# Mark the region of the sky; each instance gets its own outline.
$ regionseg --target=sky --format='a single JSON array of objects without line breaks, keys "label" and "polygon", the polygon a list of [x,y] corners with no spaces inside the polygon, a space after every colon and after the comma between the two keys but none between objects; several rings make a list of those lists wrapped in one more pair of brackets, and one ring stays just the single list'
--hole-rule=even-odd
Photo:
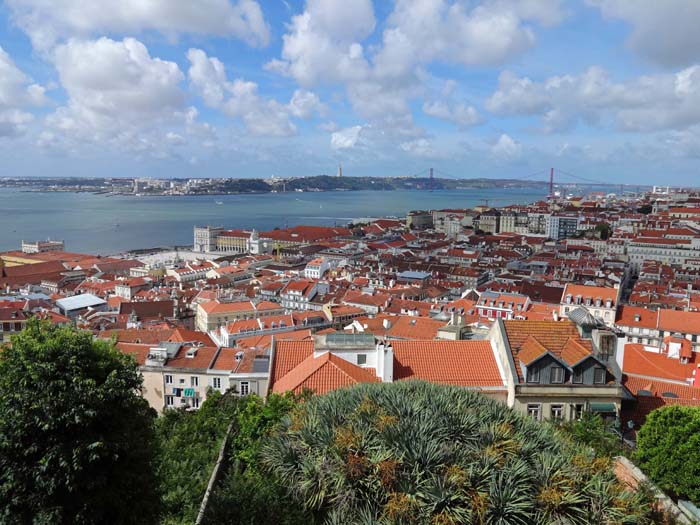
[{"label": "sky", "polygon": [[409,176],[434,168],[437,176],[544,179],[550,166],[572,177],[623,184],[700,185],[700,0],[196,0],[121,0],[117,2],[73,0],[3,0],[0,13],[0,176],[209,177],[276,177],[335,174],[341,162],[344,175]]}]

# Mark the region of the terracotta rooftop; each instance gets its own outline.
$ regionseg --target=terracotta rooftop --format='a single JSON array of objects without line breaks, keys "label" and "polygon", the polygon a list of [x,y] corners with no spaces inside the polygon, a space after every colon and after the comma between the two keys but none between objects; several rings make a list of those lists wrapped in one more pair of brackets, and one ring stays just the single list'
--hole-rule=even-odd
[{"label": "terracotta rooftop", "polygon": [[340,388],[360,383],[375,382],[379,381],[374,373],[374,369],[365,369],[351,363],[342,358],[335,355],[330,352],[327,352],[318,357],[314,357],[312,352],[303,361],[273,384],[272,388],[273,392],[282,392],[291,391],[295,393],[299,393],[308,388],[318,394],[322,394]]},{"label": "terracotta rooftop", "polygon": [[645,350],[644,345],[638,344],[628,344],[624,346],[623,372],[628,375],[643,376],[650,379],[656,379],[685,382],[693,376],[696,365],[692,360],[686,364],[681,363],[679,359],[673,358],[669,358],[666,353],[654,352]]},{"label": "terracotta rooftop", "polygon": [[503,321],[506,334],[513,356],[517,372],[520,380],[524,380],[520,365],[521,359],[520,352],[525,350],[524,358],[532,358],[533,351],[529,349],[532,343],[525,344],[532,337],[548,351],[558,358],[564,360],[562,353],[567,346],[566,356],[570,356],[572,352],[570,340],[574,340],[582,349],[591,353],[593,352],[592,341],[587,339],[582,339],[575,324],[569,321],[556,322],[544,321]]},{"label": "terracotta rooftop", "polygon": [[466,387],[489,387],[504,388],[504,381],[493,350],[489,341],[393,341],[394,361],[394,380],[421,379],[436,383],[455,385]]}]

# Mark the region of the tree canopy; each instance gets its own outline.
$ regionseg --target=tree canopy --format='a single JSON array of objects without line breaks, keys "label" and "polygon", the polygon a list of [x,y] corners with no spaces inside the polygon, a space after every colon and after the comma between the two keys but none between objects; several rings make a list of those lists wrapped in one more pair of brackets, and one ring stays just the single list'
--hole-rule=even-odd
[{"label": "tree canopy", "polygon": [[637,434],[637,448],[635,454],[635,459],[640,467],[660,489],[673,496],[687,499],[700,504],[700,407],[674,405],[661,408],[651,412]]},{"label": "tree canopy", "polygon": [[162,524],[192,524],[195,520],[227,429],[239,408],[240,398],[211,391],[199,410],[189,411],[182,409],[168,409],[158,419],[156,426],[158,439],[160,444],[157,465],[158,476],[162,484]]},{"label": "tree canopy", "polygon": [[613,475],[609,459],[597,457],[590,448],[583,448],[563,439],[555,428],[531,420],[496,401],[463,389],[420,382],[404,382],[392,384],[366,384],[314,397],[284,418],[278,432],[262,446],[262,466],[287,489],[300,506],[313,514],[317,521],[332,524],[370,523],[401,524],[542,524],[641,523],[644,510],[636,495],[622,488]]},{"label": "tree canopy", "polygon": [[135,360],[117,351],[109,342],[93,341],[91,333],[68,328],[58,328],[32,319],[23,331],[13,338],[11,347],[4,347],[0,354],[0,523],[54,523],[58,524],[107,523],[154,523],[157,519],[159,500],[154,472],[155,440],[153,424],[156,414],[138,394],[142,381]]}]

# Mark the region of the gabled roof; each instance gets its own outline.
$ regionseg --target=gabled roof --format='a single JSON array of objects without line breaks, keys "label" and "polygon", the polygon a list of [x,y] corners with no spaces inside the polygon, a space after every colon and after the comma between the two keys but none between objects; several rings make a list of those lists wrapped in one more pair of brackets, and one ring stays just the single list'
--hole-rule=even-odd
[{"label": "gabled roof", "polygon": [[273,384],[272,391],[281,392],[291,391],[298,394],[305,389],[309,389],[318,394],[322,394],[346,386],[350,386],[358,383],[377,382],[378,378],[368,369],[364,369],[353,364],[342,358],[335,355],[330,352],[327,352],[318,357],[311,354],[298,365]]},{"label": "gabled roof", "polygon": [[592,356],[590,350],[582,345],[578,340],[570,337],[562,349],[560,355],[562,360],[571,367],[579,363],[585,359]]},{"label": "gabled roof", "polygon": [[529,335],[521,345],[518,357],[523,364],[527,366],[549,352],[533,335]]},{"label": "gabled roof", "polygon": [[[574,323],[570,321],[555,322],[547,321],[503,321],[506,337],[512,352],[517,372],[520,380],[524,380],[520,364],[525,362],[521,356],[521,352],[525,351],[524,358],[533,359],[537,349],[529,339],[533,338],[552,355],[557,359],[566,362],[562,354],[565,348],[567,356],[582,354],[582,349],[592,355],[593,350],[592,341],[581,337]],[[569,340],[573,340],[582,348],[575,352]],[[571,365],[576,363],[567,363]]]}]

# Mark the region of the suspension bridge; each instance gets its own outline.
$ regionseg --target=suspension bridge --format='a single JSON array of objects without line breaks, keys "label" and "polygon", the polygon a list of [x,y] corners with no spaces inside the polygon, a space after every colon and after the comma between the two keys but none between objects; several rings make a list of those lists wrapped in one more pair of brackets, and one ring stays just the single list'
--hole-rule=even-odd
[{"label": "suspension bridge", "polygon": [[[626,193],[640,193],[640,187],[621,184],[608,180],[603,180],[577,175],[559,168],[553,168],[543,169],[536,172],[518,176],[511,176],[500,180],[516,182],[529,182],[540,183],[548,190],[547,198],[553,198],[555,194],[555,188],[580,187],[614,187],[620,195]],[[409,178],[422,179],[427,179],[424,185],[424,190],[433,191],[436,187],[435,178],[443,178],[455,180],[465,179],[465,177],[452,174],[440,169],[430,167],[408,176]]]}]

